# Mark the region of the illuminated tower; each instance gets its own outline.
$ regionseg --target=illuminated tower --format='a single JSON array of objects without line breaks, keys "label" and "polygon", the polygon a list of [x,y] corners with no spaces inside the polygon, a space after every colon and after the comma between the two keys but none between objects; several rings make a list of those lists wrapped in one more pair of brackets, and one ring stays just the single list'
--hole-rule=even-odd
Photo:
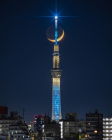
[{"label": "illuminated tower", "polygon": [[54,43],[53,52],[53,67],[51,72],[52,78],[52,120],[58,121],[62,118],[61,111],[61,101],[60,86],[61,75],[60,64],[60,60],[59,47],[59,43],[57,42],[61,41],[64,36],[64,31],[63,31],[61,36],[59,38],[58,33],[58,16],[55,16],[55,26],[54,41],[53,39],[49,39],[48,37],[48,40]]}]

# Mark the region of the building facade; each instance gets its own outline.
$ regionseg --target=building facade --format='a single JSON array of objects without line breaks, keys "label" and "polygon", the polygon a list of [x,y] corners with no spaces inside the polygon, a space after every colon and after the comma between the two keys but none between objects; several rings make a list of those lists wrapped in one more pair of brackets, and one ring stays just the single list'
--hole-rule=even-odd
[{"label": "building facade", "polygon": [[47,140],[52,139],[59,139],[60,137],[60,124],[56,121],[52,121],[50,117],[46,115],[35,115],[34,121],[29,125],[29,130],[31,133],[30,132],[31,136],[33,134],[36,138],[37,139],[47,139],[45,140],[49,139]]},{"label": "building facade", "polygon": [[61,138],[66,139],[73,139],[78,140],[83,137],[85,138],[86,130],[86,124],[84,120],[80,120],[77,118],[77,114],[75,113],[67,113],[65,117],[65,119],[61,120],[60,121],[60,126]]},{"label": "building facade", "polygon": [[93,113],[87,113],[86,116],[86,132],[89,140],[102,140],[103,138],[103,114],[102,114],[97,111]]},{"label": "building facade", "polygon": [[16,139],[14,140],[21,140],[25,139],[23,140],[29,139],[29,135],[28,128],[26,124],[20,115],[17,114],[19,113],[14,112],[10,112],[12,113],[8,114],[8,108],[4,107],[5,108],[1,107],[0,108],[0,139],[2,140],[3,136],[5,140],[9,140],[8,139],[12,140]]},{"label": "building facade", "polygon": [[106,117],[104,118],[103,119],[103,140],[112,140],[112,117]]}]

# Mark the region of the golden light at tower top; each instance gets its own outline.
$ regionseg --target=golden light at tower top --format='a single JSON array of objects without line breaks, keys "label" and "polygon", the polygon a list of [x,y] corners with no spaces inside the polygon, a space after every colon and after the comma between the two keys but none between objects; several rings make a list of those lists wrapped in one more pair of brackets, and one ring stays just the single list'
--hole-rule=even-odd
[{"label": "golden light at tower top", "polygon": [[54,17],[55,21],[55,31],[54,36],[55,34],[54,39],[48,38],[49,41],[53,43],[60,42],[64,37],[64,30],[63,30],[61,35],[59,37],[58,34],[58,16],[56,16]]},{"label": "golden light at tower top", "polygon": [[60,66],[60,61],[59,46],[59,41],[61,41],[63,39],[64,35],[64,31],[62,31],[62,33],[59,37],[58,32],[58,16],[55,16],[54,18],[55,24],[54,29],[55,27],[54,35],[54,39],[48,38],[49,41],[53,43],[54,43],[53,52],[53,67],[51,72],[52,78],[52,120],[59,121],[61,118],[62,120],[61,109],[61,101],[60,86],[61,73]]}]

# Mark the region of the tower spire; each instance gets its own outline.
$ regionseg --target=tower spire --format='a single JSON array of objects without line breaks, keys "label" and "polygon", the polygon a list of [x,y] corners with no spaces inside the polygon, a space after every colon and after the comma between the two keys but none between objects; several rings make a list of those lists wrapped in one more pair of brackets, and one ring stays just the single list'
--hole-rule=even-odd
[{"label": "tower spire", "polygon": [[55,19],[55,44],[57,44],[58,34],[58,16],[56,14]]}]

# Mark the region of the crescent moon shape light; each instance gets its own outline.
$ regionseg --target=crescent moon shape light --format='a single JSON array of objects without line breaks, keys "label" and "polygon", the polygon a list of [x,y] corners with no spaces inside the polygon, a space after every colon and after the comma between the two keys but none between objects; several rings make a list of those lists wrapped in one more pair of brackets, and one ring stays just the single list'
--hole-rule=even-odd
[{"label": "crescent moon shape light", "polygon": [[[62,40],[64,36],[64,30],[63,30],[62,34],[59,38],[58,36],[57,42],[58,42]],[[49,41],[53,43],[55,42],[55,40],[48,38]]]}]

